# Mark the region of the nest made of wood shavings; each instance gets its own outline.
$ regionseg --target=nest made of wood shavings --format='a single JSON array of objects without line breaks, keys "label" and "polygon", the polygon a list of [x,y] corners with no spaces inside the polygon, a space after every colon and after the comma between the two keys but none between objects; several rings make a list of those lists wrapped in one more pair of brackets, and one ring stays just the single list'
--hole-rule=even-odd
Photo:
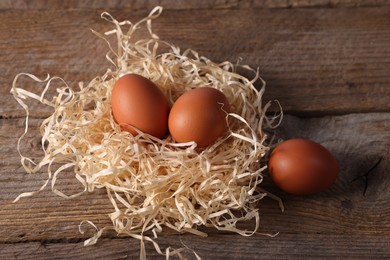
[{"label": "nest made of wood shavings", "polygon": [[[79,83],[79,90],[74,90],[58,77],[48,77],[42,80],[30,74],[24,73],[16,75],[11,92],[27,113],[25,134],[28,130],[29,106],[23,101],[29,98],[38,100],[43,104],[53,108],[53,114],[41,123],[43,159],[37,164],[19,151],[24,135],[19,139],[18,148],[23,165],[28,172],[36,172],[46,165],[49,177],[40,190],[51,182],[52,190],[62,197],[75,197],[86,191],[92,192],[95,188],[105,188],[114,208],[110,218],[117,233],[151,241],[150,237],[143,235],[148,231],[156,235],[165,227],[181,232],[188,232],[203,236],[208,234],[198,230],[198,226],[209,226],[249,236],[257,232],[259,225],[259,212],[255,203],[267,194],[259,187],[263,179],[262,173],[266,167],[261,161],[269,149],[263,128],[273,126],[278,119],[265,116],[269,103],[263,105],[262,100],[265,84],[259,76],[259,72],[247,66],[228,62],[216,63],[190,49],[181,52],[179,48],[161,40],[152,30],[151,21],[160,15],[162,8],[157,6],[147,17],[134,24],[129,21],[119,22],[106,12],[102,13],[102,18],[113,24],[115,28],[103,34],[92,31],[107,42],[110,49],[106,56],[116,69],[110,69],[102,76],[97,77],[88,84]],[[228,131],[212,145],[202,150],[197,149],[195,143],[175,143],[170,137],[159,139],[141,132],[135,136],[121,130],[112,117],[110,101],[112,88],[117,78],[127,73],[139,74],[155,82],[172,103],[187,90],[206,86],[218,89],[225,94],[231,106],[231,111],[228,115]],[[86,188],[78,194],[68,196],[55,188],[55,182],[62,172],[70,168],[74,169],[77,178]],[[18,77],[27,77],[42,83],[44,90],[39,95],[17,87]],[[61,80],[65,87],[57,89],[58,94],[50,101],[44,96],[53,80]],[[253,219],[256,223],[251,231],[241,230],[236,226],[238,222]],[[238,68],[253,72],[253,79],[249,80],[236,72]],[[148,38],[134,40],[139,29],[148,29]],[[101,234],[102,229],[92,238],[84,244],[93,244]],[[117,46],[116,51],[108,40],[112,36],[116,36]],[[20,195],[16,200],[36,193],[28,192]],[[254,87],[256,80],[263,84],[259,90]],[[51,170],[52,165],[59,163],[61,167]]]}]

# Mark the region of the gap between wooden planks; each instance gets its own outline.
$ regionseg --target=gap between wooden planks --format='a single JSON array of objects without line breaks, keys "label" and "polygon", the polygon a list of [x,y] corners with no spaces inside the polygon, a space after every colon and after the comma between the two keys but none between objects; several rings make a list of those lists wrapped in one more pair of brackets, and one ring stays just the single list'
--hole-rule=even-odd
[{"label": "gap between wooden planks", "polygon": [[47,1],[43,0],[36,0],[32,1],[24,0],[14,1],[0,0],[0,9],[10,10],[11,9],[73,9],[100,9],[104,8],[111,9],[124,9],[141,10],[150,9],[157,5],[161,5],[168,9],[176,10],[201,9],[220,9],[233,8],[237,9],[242,8],[279,8],[328,7],[354,7],[377,6],[381,6],[390,5],[390,0],[271,0],[253,0],[249,1],[233,0],[194,0],[190,1],[172,0],[152,0],[144,1],[130,0],[126,1],[116,0],[107,1],[93,0],[86,0],[82,1],[76,0],[70,0],[66,1],[56,0]]}]

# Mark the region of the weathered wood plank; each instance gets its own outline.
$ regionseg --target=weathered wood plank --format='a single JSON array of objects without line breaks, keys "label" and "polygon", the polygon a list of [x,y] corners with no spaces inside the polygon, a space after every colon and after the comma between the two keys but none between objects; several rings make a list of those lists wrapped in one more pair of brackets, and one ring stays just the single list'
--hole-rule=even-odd
[{"label": "weathered wood plank", "polygon": [[[301,115],[313,115],[336,114],[356,112],[381,112],[390,111],[390,73],[390,11],[390,7],[375,8],[343,9],[301,9],[279,10],[249,9],[231,10],[184,10],[179,12],[166,10],[154,24],[154,30],[162,39],[179,46],[183,49],[192,48],[215,61],[229,60],[234,62],[241,57],[244,63],[260,69],[262,77],[267,81],[265,100],[279,99],[286,112]],[[28,72],[43,77],[48,73],[62,77],[76,88],[79,81],[89,82],[92,78],[103,73],[110,66],[103,54],[108,50],[104,43],[89,32],[89,27],[102,32],[109,29],[110,25],[99,18],[100,11],[81,11],[77,10],[59,11],[9,11],[0,13],[0,48],[3,52],[0,56],[0,74],[4,76],[0,78],[0,116],[5,117],[20,117],[23,112],[9,94],[13,78],[18,72]],[[145,15],[146,11],[134,12],[127,10],[117,11],[111,13],[120,20],[125,19],[136,21]],[[32,107],[32,115],[39,117],[46,116],[49,111],[37,105]],[[21,84],[28,88],[31,82],[22,80]]]},{"label": "weathered wood plank", "polygon": [[[193,250],[203,259],[249,259],[322,259],[326,258],[339,259],[385,259],[390,257],[390,241],[379,235],[371,234],[364,236],[346,234],[334,235],[312,234],[299,235],[282,233],[272,238],[260,235],[250,237],[230,236],[214,234],[206,239],[187,234],[181,235],[160,236],[157,240],[162,250],[168,247],[175,249],[186,246]],[[47,241],[11,244],[0,244],[0,254],[6,259],[97,259],[139,259],[139,241],[132,239],[101,239],[96,246],[84,247],[81,242],[60,242],[55,243]],[[150,243],[146,243],[147,255],[149,259],[166,259],[157,254]],[[183,254],[190,259],[196,259],[191,251],[187,250]]]},{"label": "weathered wood plank", "polygon": [[[261,214],[261,225],[260,232],[290,234],[300,235],[302,240],[307,236],[315,236],[315,234],[353,236],[369,237],[373,235],[386,237],[390,235],[390,218],[389,195],[390,179],[387,171],[390,167],[389,153],[390,141],[390,113],[373,113],[306,119],[290,116],[286,117],[276,133],[279,138],[298,137],[310,138],[321,143],[330,149],[340,162],[341,172],[337,181],[330,189],[318,195],[306,197],[293,196],[283,193],[275,187],[267,176],[263,188],[283,199],[286,211],[282,213],[279,209],[276,202],[268,198],[258,203]],[[2,186],[0,194],[0,242],[14,243],[24,241],[33,241],[67,239],[85,239],[93,234],[93,230],[83,235],[78,232],[78,225],[84,220],[92,220],[99,228],[112,225],[106,215],[113,211],[104,190],[98,190],[92,194],[87,194],[72,200],[66,200],[53,194],[49,187],[44,191],[30,198],[25,198],[14,204],[11,201],[22,192],[37,190],[42,185],[47,174],[43,171],[34,175],[27,175],[21,167],[16,149],[16,140],[22,129],[23,119],[1,119],[0,137],[0,150],[3,151],[0,162],[0,182]],[[59,178],[58,188],[68,194],[78,193],[81,189],[73,174],[69,172]],[[39,155],[39,140],[34,131],[27,135],[23,153],[31,153],[34,157]],[[383,160],[369,176],[367,193],[363,196],[364,178],[351,181],[367,172],[380,156]],[[213,236],[220,233],[212,229],[206,229]],[[38,125],[40,120],[32,120],[31,125]],[[247,222],[244,227],[250,228],[252,224]],[[233,246],[239,252],[239,246]],[[114,234],[106,234],[107,238]]]},{"label": "weathered wood plank", "polygon": [[57,0],[53,0],[49,1],[45,0],[37,0],[33,1],[23,0],[16,1],[4,0],[0,0],[0,9],[10,10],[11,9],[96,9],[114,9],[131,8],[132,10],[145,9],[150,9],[157,5],[160,5],[167,9],[181,10],[186,9],[199,9],[246,8],[287,8],[310,7],[352,7],[375,6],[389,5],[390,1],[386,0],[271,0],[254,0],[250,1],[230,0],[196,0],[191,1],[169,0],[157,0],[139,1],[135,0],[127,1],[115,0],[111,1],[93,0],[82,0],[84,1],[74,0],[65,1]]},{"label": "weathered wood plank", "polygon": [[[390,258],[390,206],[389,150],[390,144],[390,73],[390,7],[344,9],[346,8],[284,9],[288,7],[307,7],[386,6],[388,1],[352,0],[329,1],[321,0],[295,1],[215,1],[185,2],[167,1],[166,10],[154,24],[154,29],[163,39],[185,48],[192,48],[216,61],[243,59],[243,63],[260,68],[267,85],[265,100],[279,98],[286,113],[332,117],[302,118],[286,115],[281,126],[274,132],[278,138],[305,137],[318,141],[330,149],[341,163],[341,173],[335,184],[328,190],[315,196],[303,197],[289,195],[277,189],[266,175],[262,187],[283,199],[286,212],[280,211],[276,202],[268,197],[259,203],[261,222],[260,232],[281,233],[273,238],[258,235],[248,238],[207,229],[210,237],[206,239],[189,235],[179,235],[167,230],[160,235],[158,241],[162,247],[188,245],[204,258],[225,259],[333,258],[351,259],[362,258]],[[88,231],[84,234],[79,233],[78,226],[84,220],[92,220],[99,228],[112,225],[107,215],[113,210],[103,189],[71,200],[66,200],[53,194],[48,187],[41,193],[13,204],[12,200],[22,192],[38,190],[48,175],[43,171],[28,176],[22,168],[16,149],[17,138],[23,131],[23,112],[8,92],[17,72],[30,72],[44,78],[46,73],[62,76],[75,88],[79,80],[87,82],[107,69],[104,54],[107,50],[105,44],[90,33],[89,28],[104,32],[110,26],[99,18],[102,1],[67,1],[65,5],[57,1],[0,1],[0,5],[22,3],[18,11],[1,11],[0,17],[0,104],[0,256],[5,259],[84,258],[133,259],[139,256],[139,241],[133,239],[117,238],[115,233],[105,233],[96,246],[83,248],[82,241],[95,233],[92,227],[84,226]],[[35,103],[32,107],[32,131],[26,137],[22,152],[37,159],[40,155],[40,138],[37,128],[41,119],[49,114],[49,110]],[[126,9],[112,11],[116,18],[136,21],[146,15],[154,1],[111,1],[111,5],[134,3]],[[82,189],[70,170],[61,176],[57,187],[67,194],[77,193]],[[380,158],[381,162],[367,177],[367,189],[364,195],[365,183],[364,175]],[[147,243],[148,256],[153,259],[158,258],[151,245]],[[29,81],[21,81],[27,89],[40,90]],[[385,112],[353,114],[338,117],[335,114],[353,112]],[[244,223],[243,228],[252,228],[251,223]],[[50,8],[64,8],[58,12]],[[268,10],[262,7],[281,8]],[[73,4],[82,10],[74,10]]]}]

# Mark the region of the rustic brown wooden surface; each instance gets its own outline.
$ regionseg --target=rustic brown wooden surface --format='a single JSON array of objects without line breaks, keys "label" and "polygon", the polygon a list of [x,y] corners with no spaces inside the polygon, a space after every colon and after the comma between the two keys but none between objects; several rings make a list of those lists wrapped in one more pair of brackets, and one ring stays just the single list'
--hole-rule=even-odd
[{"label": "rustic brown wooden surface", "polygon": [[[330,189],[318,195],[306,197],[292,196],[280,191],[266,178],[263,187],[283,199],[285,212],[280,212],[277,203],[268,197],[260,202],[261,222],[260,232],[269,233],[281,232],[275,237],[257,235],[247,238],[232,234],[206,229],[210,236],[205,238],[168,232],[159,236],[158,241],[163,248],[189,246],[205,259],[241,259],[318,258],[365,259],[390,257],[390,69],[390,12],[389,1],[211,1],[197,1],[190,4],[169,0],[163,1],[168,8],[154,24],[154,29],[160,37],[185,49],[191,48],[216,61],[243,59],[243,63],[260,68],[262,77],[267,81],[265,100],[279,99],[285,111],[283,123],[274,134],[281,138],[300,137],[310,138],[321,143],[332,151],[340,162],[341,175]],[[28,72],[43,77],[47,74],[63,76],[73,86],[79,81],[87,82],[107,69],[104,54],[107,50],[105,44],[90,33],[89,27],[99,31],[107,30],[110,26],[98,17],[106,6],[115,17],[135,21],[144,16],[155,3],[134,1],[113,1],[109,4],[101,1],[51,1],[0,1],[0,89],[0,259],[133,259],[139,256],[139,240],[119,238],[114,233],[106,232],[96,246],[84,247],[82,242],[94,233],[94,229],[84,224],[85,234],[79,233],[78,227],[82,220],[92,220],[99,228],[111,224],[107,216],[112,210],[104,190],[100,190],[71,200],[62,199],[47,189],[36,195],[13,204],[12,200],[22,192],[39,189],[46,177],[45,171],[30,176],[23,171],[16,149],[17,139],[23,131],[23,112],[9,93],[13,78],[19,72]],[[38,158],[40,137],[37,129],[41,120],[51,112],[37,104],[32,104],[31,130],[22,151]],[[81,188],[70,171],[60,179],[58,187],[67,194],[78,192]],[[164,259],[155,253],[151,245],[147,244],[149,259]],[[365,178],[364,174],[381,158],[381,163]],[[38,88],[26,83],[26,89]],[[187,257],[194,258],[189,251]]]},{"label": "rustic brown wooden surface", "polygon": [[238,0],[194,0],[190,1],[172,0],[147,0],[143,1],[135,0],[130,0],[126,1],[120,0],[113,0],[109,1],[103,0],[69,0],[65,1],[57,0],[37,0],[33,1],[25,0],[19,0],[15,1],[9,0],[2,0],[0,3],[0,9],[10,10],[11,9],[84,9],[119,8],[130,8],[133,10],[146,9],[150,9],[157,5],[163,6],[167,9],[181,10],[188,9],[200,9],[211,8],[215,9],[234,8],[291,8],[314,7],[354,7],[377,6],[381,6],[390,5],[390,0],[252,0],[248,1]]},{"label": "rustic brown wooden surface", "polygon": [[[288,9],[276,10],[250,9],[228,10],[187,10],[181,11],[167,10],[153,26],[162,39],[174,43],[183,49],[190,48],[196,49],[199,53],[217,61],[229,60],[234,62],[241,58],[243,63],[259,68],[268,85],[265,100],[279,98],[286,112],[309,115],[340,114],[355,112],[387,112],[390,108],[389,95],[390,47],[390,7],[371,8],[333,9]],[[5,86],[0,89],[1,114],[9,116],[21,116],[22,110],[15,109],[13,100],[7,95],[14,76],[18,72],[32,72],[43,78],[48,73],[61,76],[73,86],[79,81],[88,82],[95,76],[103,73],[109,65],[104,54],[107,50],[105,43],[90,32],[89,27],[103,32],[111,25],[101,19],[99,10],[40,11],[17,11],[0,12],[1,49],[6,51],[0,57],[0,63],[6,65],[0,68],[0,74],[11,76],[0,78],[0,85]],[[136,12],[112,10],[111,13],[120,20],[131,18],[136,21],[145,15],[145,11]],[[49,113],[41,107],[34,107],[33,112],[37,117]]]}]

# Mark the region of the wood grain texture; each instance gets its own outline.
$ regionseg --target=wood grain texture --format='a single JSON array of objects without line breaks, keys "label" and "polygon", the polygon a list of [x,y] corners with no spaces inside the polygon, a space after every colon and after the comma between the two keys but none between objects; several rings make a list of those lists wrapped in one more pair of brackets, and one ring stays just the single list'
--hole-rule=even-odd
[{"label": "wood grain texture", "polygon": [[[388,202],[390,198],[390,178],[387,172],[390,167],[389,153],[390,139],[390,113],[371,113],[304,119],[287,115],[282,124],[274,134],[280,138],[302,137],[312,139],[322,144],[335,154],[341,166],[341,173],[335,184],[325,192],[307,197],[292,196],[278,190],[266,175],[263,188],[283,199],[286,212],[281,212],[276,202],[269,198],[263,200],[258,204],[261,215],[261,227],[259,232],[268,233],[280,232],[279,236],[272,238],[257,236],[246,238],[209,229],[203,229],[211,235],[207,240],[189,235],[181,238],[184,243],[190,245],[206,257],[211,256],[217,260],[229,256],[233,259],[242,259],[248,251],[250,259],[265,256],[272,258],[291,252],[291,257],[321,257],[321,253],[329,257],[346,257],[351,259],[356,256],[390,256],[389,239],[383,239],[390,236],[390,208]],[[66,200],[53,194],[49,188],[30,198],[21,199],[18,203],[10,203],[19,193],[40,188],[47,174],[42,171],[35,175],[27,175],[20,166],[19,159],[15,149],[15,143],[23,125],[23,119],[2,119],[0,131],[0,150],[6,151],[7,157],[2,157],[0,171],[0,182],[3,187],[0,192],[0,244],[0,250],[6,255],[18,254],[18,258],[23,259],[31,254],[38,257],[56,252],[61,259],[69,248],[73,248],[72,256],[77,257],[82,255],[94,257],[101,255],[110,258],[125,257],[132,258],[139,254],[139,241],[134,240],[108,239],[117,237],[112,233],[104,233],[104,239],[100,246],[83,248],[82,241],[93,235],[94,229],[86,225],[82,226],[88,231],[84,234],[79,233],[78,226],[84,220],[91,220],[100,228],[111,225],[107,215],[113,210],[103,189],[71,200]],[[39,154],[39,139],[33,130],[39,125],[40,119],[31,120],[32,131],[26,138],[23,153],[28,153],[37,158]],[[71,172],[60,177],[57,187],[67,194],[77,193],[81,189]],[[168,230],[159,239],[163,246],[180,246],[177,234]],[[364,179],[359,177],[369,170],[379,157],[383,158],[380,164],[369,176],[367,193],[363,196]],[[242,228],[253,228],[252,223],[243,223]],[[102,251],[102,245],[107,245],[109,249]],[[151,255],[155,257],[153,248],[149,248]]]},{"label": "wood grain texture", "polygon": [[194,0],[190,1],[172,0],[145,0],[147,1],[131,0],[126,1],[120,0],[70,0],[66,1],[56,0],[36,0],[32,1],[24,0],[0,0],[0,10],[19,9],[25,10],[26,9],[103,9],[101,8],[114,9],[130,8],[133,10],[150,9],[157,5],[160,5],[167,9],[179,10],[192,9],[205,9],[246,8],[290,8],[313,7],[357,7],[390,5],[390,0],[253,0],[249,1],[237,0]]},{"label": "wood grain texture", "polygon": [[[214,234],[207,238],[201,238],[187,235],[179,235],[162,236],[157,239],[162,249],[169,247],[180,248],[184,245],[195,251],[203,259],[249,259],[322,259],[326,258],[339,259],[382,259],[390,254],[390,242],[382,237],[374,234],[365,236],[343,235],[312,235],[300,236],[293,234],[280,234],[273,238],[259,235],[247,238]],[[0,244],[0,254],[7,259],[97,259],[137,259],[139,255],[139,241],[128,239],[101,239],[96,246],[84,247],[81,242],[64,242],[50,243],[46,241],[11,244]],[[157,254],[148,242],[146,246],[148,259],[166,259]],[[183,254],[190,259],[196,259],[189,249]]]},{"label": "wood grain texture", "polygon": [[[346,9],[264,10],[260,9],[196,11],[165,11],[154,24],[154,30],[162,39],[175,44],[183,49],[191,48],[217,62],[227,60],[234,62],[242,57],[242,63],[261,68],[261,76],[268,82],[264,100],[279,99],[285,111],[299,115],[342,114],[354,112],[382,112],[390,110],[389,98],[390,94],[390,26],[390,7],[377,8]],[[110,65],[105,59],[104,53],[108,50],[104,42],[89,32],[89,27],[101,32],[109,29],[111,25],[99,18],[99,11],[75,11],[13,11],[0,13],[0,48],[4,51],[0,57],[0,63],[8,66],[0,66],[0,73],[5,76],[0,79],[0,101],[1,105],[0,116],[17,117],[23,114],[10,97],[9,92],[14,76],[20,72],[29,72],[44,78],[48,74],[61,76],[75,89],[79,81],[89,82],[95,76],[103,74]],[[120,20],[129,19],[137,21],[147,13],[141,12],[112,11],[112,14]],[[34,116],[46,116],[49,112],[37,105],[33,107]],[[21,85],[31,89],[32,81],[20,81]],[[34,87],[36,92],[40,87]],[[55,92],[55,87],[50,91]]]},{"label": "wood grain texture", "polygon": [[[297,137],[310,138],[322,144],[335,154],[341,166],[339,178],[327,191],[308,197],[293,196],[280,191],[266,175],[261,187],[284,200],[285,211],[281,212],[276,201],[268,197],[259,202],[261,225],[259,232],[272,234],[280,232],[275,238],[257,235],[248,238],[208,228],[201,228],[210,235],[207,239],[187,234],[183,235],[167,230],[157,238],[161,248],[189,246],[204,259],[355,259],[390,258],[390,177],[389,173],[390,165],[390,12],[389,1],[345,0],[270,1],[266,0],[242,1],[233,0],[197,1],[158,1],[167,8],[152,27],[162,39],[186,49],[191,48],[215,61],[243,59],[242,63],[260,68],[262,77],[268,82],[264,101],[279,99],[285,113],[281,126],[274,130],[269,130],[269,135],[282,139]],[[108,8],[118,20],[129,19],[136,21],[145,16],[157,1],[25,1],[0,1],[0,118],[0,259],[135,259],[139,257],[140,245],[138,240],[119,237],[114,232],[105,232],[96,246],[84,247],[82,242],[96,232],[93,227],[83,224],[84,234],[78,232],[81,221],[90,220],[99,228],[112,225],[107,215],[113,211],[105,190],[98,190],[67,200],[53,194],[49,187],[32,197],[11,203],[20,193],[38,190],[47,178],[45,168],[35,174],[27,174],[22,167],[16,147],[17,140],[24,130],[24,112],[9,93],[14,76],[20,72],[30,72],[42,78],[48,74],[61,76],[75,89],[79,81],[89,82],[95,76],[103,74],[109,66],[104,56],[108,49],[103,41],[99,40],[90,32],[89,27],[101,32],[111,29],[110,24],[100,19],[101,10]],[[25,138],[20,151],[37,162],[42,154],[38,128],[42,119],[51,113],[50,109],[28,100],[31,110],[30,131]],[[79,192],[82,188],[70,170],[60,175],[56,188],[69,195]],[[19,83],[26,89],[39,92],[43,87],[23,77]],[[146,243],[149,259],[164,259],[155,252],[151,243]],[[52,95],[61,84],[56,81],[47,94]],[[379,165],[367,175],[368,170],[381,158]],[[253,223],[242,223],[243,228],[253,228]],[[185,252],[189,259],[195,259],[191,252]]]}]

